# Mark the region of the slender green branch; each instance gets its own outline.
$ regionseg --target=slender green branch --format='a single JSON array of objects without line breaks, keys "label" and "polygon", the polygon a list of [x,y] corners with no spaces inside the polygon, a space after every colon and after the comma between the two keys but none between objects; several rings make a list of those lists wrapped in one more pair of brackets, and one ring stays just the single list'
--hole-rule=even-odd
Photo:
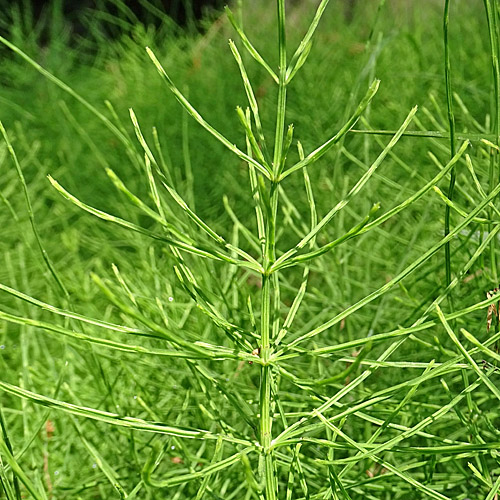
[{"label": "slender green branch", "polygon": [[226,5],[225,10],[229,20],[233,26],[240,38],[245,47],[249,53],[257,62],[263,66],[277,84],[279,82],[279,78],[251,43],[246,35],[234,17],[230,9]]},{"label": "slender green branch", "polygon": [[[500,146],[499,132],[500,122],[500,75],[498,29],[498,17],[499,11],[497,2],[490,0],[484,0],[490,41],[490,56],[493,74],[493,125],[492,130],[496,147]],[[490,156],[489,179],[489,189],[492,190],[500,177],[499,154],[493,154]],[[490,247],[491,270],[494,283],[498,283],[498,274],[496,266],[496,245],[493,240]]]},{"label": "slender green branch", "polygon": [[[445,4],[443,24],[444,42],[445,76],[447,111],[448,116],[450,140],[450,158],[453,158],[456,152],[455,121],[453,107],[453,98],[451,76],[450,47],[449,36],[449,18],[450,0],[445,0]],[[451,256],[451,241],[445,244],[445,257],[446,283],[449,284],[452,279]],[[452,203],[456,179],[456,168],[452,168],[450,172],[450,181],[448,191],[448,198]],[[450,217],[451,209],[450,205],[446,204],[445,209],[444,235],[447,236],[450,230]],[[450,304],[453,310],[453,302],[450,294],[449,298]]]},{"label": "slender green branch", "polygon": [[[405,131],[402,136],[405,137],[424,138],[428,138],[450,140],[450,136],[440,131],[428,130],[420,131]],[[476,142],[486,139],[494,140],[495,136],[492,134],[486,134],[464,132],[460,133],[456,133],[455,136],[457,140]],[[394,130],[384,130],[352,129],[348,133],[364,135],[364,134],[371,135],[393,135],[397,132]]]},{"label": "slender green branch", "polygon": [[216,250],[203,249],[175,239],[154,232],[130,222],[90,206],[84,203],[64,189],[57,181],[48,175],[49,180],[55,189],[65,198],[80,208],[103,220],[110,222],[127,229],[160,241],[166,242],[172,246],[194,254],[218,261],[224,261],[238,265],[260,271],[261,267],[257,264],[245,263]]},{"label": "slender green branch", "polygon": [[303,65],[309,54],[312,42],[312,39],[327,6],[330,0],[322,0],[318,7],[314,17],[307,32],[292,57],[286,72],[286,82],[289,83],[297,72]]},{"label": "slender green branch", "polygon": [[347,134],[356,123],[375,95],[380,85],[380,80],[375,80],[370,86],[367,92],[354,112],[337,134],[315,150],[302,160],[282,173],[280,177],[280,181],[292,173],[316,161],[329,151],[334,146]]},{"label": "slender green branch", "polygon": [[344,310],[344,311],[322,325],[309,332],[302,335],[287,345],[287,350],[308,339],[315,336],[331,327],[359,309],[385,293],[396,284],[401,281],[418,267],[432,256],[457,234],[470,223],[477,214],[488,205],[488,203],[500,193],[500,184],[498,184],[485,200],[480,203],[474,210],[470,212],[469,216],[459,224],[443,239],[433,246],[395,277],[377,290],[368,295],[360,301]]},{"label": "slender green branch", "polygon": [[146,51],[157,69],[158,72],[167,86],[179,102],[190,115],[206,130],[223,144],[227,148],[240,158],[251,164],[265,176],[269,179],[270,177],[270,172],[262,165],[257,161],[249,156],[239,149],[236,145],[232,143],[205,120],[178,89],[174,84],[157,58],[150,48],[147,46]]},{"label": "slender green branch", "polygon": [[[120,415],[116,413],[106,411],[82,406],[51,398],[2,381],[0,381],[0,390],[12,395],[28,400],[33,403],[58,410],[78,416],[106,423],[114,426],[179,437],[190,439],[202,439],[217,440],[219,435],[207,430],[176,426],[171,426],[156,422],[152,422],[139,418]],[[247,440],[228,436],[222,436],[222,440],[246,446],[252,446],[252,443]]]}]

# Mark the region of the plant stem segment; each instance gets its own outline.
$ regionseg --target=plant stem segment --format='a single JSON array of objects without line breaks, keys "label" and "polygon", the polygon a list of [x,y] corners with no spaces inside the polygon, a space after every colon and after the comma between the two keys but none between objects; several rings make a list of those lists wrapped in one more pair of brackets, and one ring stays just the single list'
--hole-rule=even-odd
[{"label": "plant stem segment", "polygon": [[263,362],[261,369],[260,402],[260,443],[262,447],[264,466],[265,494],[266,500],[276,500],[278,492],[274,459],[274,455],[271,449],[272,433],[272,410],[271,406],[272,368],[267,364],[271,356],[271,339],[272,333],[279,328],[270,328],[273,323],[277,327],[276,321],[278,317],[279,299],[279,282],[277,273],[268,276],[267,271],[276,259],[276,221],[279,198],[279,177],[282,164],[284,137],[286,101],[286,46],[285,23],[285,0],[277,0],[279,59],[279,81],[275,136],[273,159],[273,173],[270,188],[270,202],[267,213],[266,222],[266,241],[264,245],[261,302],[261,351],[260,355]]},{"label": "plant stem segment", "polygon": [[[447,103],[447,110],[450,134],[450,159],[454,156],[456,151],[455,128],[455,121],[453,109],[453,100],[451,80],[451,67],[449,45],[449,15],[450,1],[446,0],[445,3],[443,24],[444,42],[445,68],[446,99]],[[446,285],[450,284],[452,279],[451,260],[451,247],[449,241],[445,246]],[[448,192],[448,199],[452,201],[456,179],[456,171],[454,167],[450,172],[450,180]],[[445,237],[450,233],[450,215],[451,207],[446,204],[445,211],[445,226],[444,231]],[[449,296],[450,304],[453,310],[451,295]]]},{"label": "plant stem segment", "polygon": [[[494,97],[493,108],[493,130],[496,146],[500,145],[499,136],[500,112],[500,71],[499,58],[498,25],[497,21],[498,11],[498,5],[490,0],[484,0],[490,41],[491,59],[493,74]],[[500,174],[498,164],[498,154],[492,153],[490,157],[489,180],[490,192],[497,182]],[[490,248],[490,261],[492,276],[495,283],[498,283],[498,278],[496,266],[495,241],[492,241]],[[496,177],[494,171],[497,170]],[[490,233],[492,228],[489,227]]]}]

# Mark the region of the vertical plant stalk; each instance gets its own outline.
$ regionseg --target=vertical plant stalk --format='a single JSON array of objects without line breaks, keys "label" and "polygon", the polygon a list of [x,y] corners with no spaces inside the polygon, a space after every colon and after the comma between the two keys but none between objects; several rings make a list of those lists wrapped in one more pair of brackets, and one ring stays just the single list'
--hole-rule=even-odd
[{"label": "vertical plant stalk", "polygon": [[[499,147],[500,101],[500,78],[499,55],[498,28],[497,22],[498,10],[497,3],[490,0],[484,0],[490,41],[491,58],[493,74],[494,96],[494,102],[493,133],[495,137],[495,144]],[[489,174],[489,189],[492,190],[500,177],[500,169],[498,163],[498,154],[491,150]],[[490,256],[492,272],[492,276],[495,283],[498,283],[498,276],[496,266],[496,258],[495,253],[496,245],[493,239],[490,248]],[[491,233],[492,228],[490,223],[489,230]]]},{"label": "vertical plant stalk", "polygon": [[[446,90],[447,110],[449,123],[450,137],[450,157],[454,156],[456,152],[455,121],[453,109],[453,99],[451,79],[451,67],[449,45],[449,18],[450,0],[445,0],[444,20],[443,25],[445,52],[445,76]],[[448,242],[445,247],[446,269],[446,284],[449,288],[452,282],[451,269],[451,259],[450,250],[451,242]],[[450,172],[450,181],[448,193],[448,199],[452,201],[456,178],[456,165]],[[449,235],[451,205],[447,204],[445,210],[445,236]],[[495,252],[495,245],[493,238],[490,245],[491,263],[493,274],[496,275]],[[469,387],[469,377],[466,369],[461,369],[461,374],[462,382],[465,388]],[[466,398],[468,407],[470,414],[473,414],[473,407],[470,392]],[[454,309],[453,304],[453,296],[449,292],[448,300],[450,307],[452,313]],[[490,169],[490,189],[494,189],[494,184],[491,177],[492,173],[492,169]],[[489,234],[492,234],[494,227],[491,222],[488,225]],[[490,207],[488,210],[490,220],[493,219],[493,211]],[[473,431],[470,438],[477,442],[477,436]],[[439,305],[435,306],[439,309]]]},{"label": "vertical plant stalk", "polygon": [[265,492],[266,500],[277,500],[277,484],[274,459],[274,455],[271,450],[272,434],[271,397],[272,377],[272,369],[268,362],[271,355],[271,334],[276,328],[271,329],[271,325],[278,318],[277,303],[276,299],[279,295],[279,282],[277,273],[268,274],[268,271],[276,258],[276,220],[279,197],[279,178],[282,161],[284,138],[286,98],[286,45],[285,22],[285,0],[277,0],[279,59],[279,72],[278,95],[275,135],[270,193],[270,202],[266,219],[266,239],[264,247],[261,301],[261,358],[264,363],[261,368],[260,402],[260,443],[262,447],[264,466]]},{"label": "vertical plant stalk", "polygon": [[[444,45],[445,69],[446,100],[450,134],[450,158],[453,158],[456,152],[455,121],[453,107],[453,100],[451,78],[451,68],[449,44],[449,16],[450,0],[445,0],[444,16],[443,21]],[[451,242],[447,242],[445,246],[446,285],[450,284],[452,280],[451,255]],[[450,181],[448,191],[448,199],[452,202],[456,178],[456,167],[453,167],[450,172]],[[451,206],[445,205],[445,222],[444,233],[445,237],[450,233],[450,218]],[[449,295],[449,300],[452,311],[453,309],[453,304],[451,295]]]}]

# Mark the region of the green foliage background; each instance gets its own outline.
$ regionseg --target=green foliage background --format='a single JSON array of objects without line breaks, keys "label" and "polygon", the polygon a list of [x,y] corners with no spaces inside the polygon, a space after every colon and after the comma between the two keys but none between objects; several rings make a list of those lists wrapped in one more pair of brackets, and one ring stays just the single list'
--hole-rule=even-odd
[{"label": "green foliage background", "polygon": [[[410,336],[387,361],[377,361],[392,340],[388,337],[372,345],[361,339],[413,325],[447,288],[443,248],[393,288],[306,343],[277,375],[282,408],[276,409],[277,433],[340,391],[366,369],[371,373],[328,416],[373,399],[363,412],[334,423],[353,441],[368,448],[393,441],[377,460],[367,454],[342,471],[360,448],[327,425],[303,435],[319,441],[295,441],[275,453],[279,498],[429,498],[429,493],[412,483],[413,479],[436,493],[434,498],[493,498],[500,483],[498,398],[447,334],[446,325],[458,334],[462,327],[487,346],[497,326],[486,332],[486,292],[499,285],[491,258],[498,255],[497,242],[460,275],[462,269],[498,222],[492,208],[477,215],[494,221],[489,226],[474,220],[452,240],[452,269],[459,278],[453,290],[453,304],[440,303],[445,314],[470,308],[468,314],[444,324],[434,310],[428,315],[435,325]],[[173,347],[146,327],[149,336],[131,338],[53,314],[47,308],[1,293],[0,311],[32,319],[32,323],[0,322],[1,381],[31,392],[22,399],[8,391],[1,394],[4,429],[20,467],[43,498],[268,498],[259,485],[261,470],[257,456],[249,454],[224,471],[203,475],[209,464],[233,455],[239,446],[214,439],[220,433],[258,441],[260,366],[240,360],[200,360],[113,351],[81,339],[53,335],[36,320],[103,339],[153,350]],[[48,173],[83,202],[152,230],[158,227],[113,186],[104,168],[112,168],[132,192],[152,206],[147,180],[123,146],[95,115],[4,46],[0,62],[0,117],[22,166],[42,243],[68,291],[74,310],[85,316],[135,329],[140,322],[130,311],[137,311],[152,324],[180,333],[189,342],[203,341],[231,347],[227,337],[206,317],[175,277],[174,260],[164,244],[97,220],[62,198],[46,179]],[[230,241],[252,254],[256,243],[241,226],[257,234],[247,167],[190,118],[164,86],[144,48],[149,45],[180,90],[209,123],[245,151],[245,136],[234,109],[246,103],[245,90],[226,40],[238,38],[224,13],[210,13],[201,32],[180,30],[166,17],[160,29],[135,23],[126,12],[115,18],[88,13],[91,37],[71,37],[54,2],[45,23],[31,18],[26,8],[12,8],[2,21],[8,39],[116,123],[138,145],[127,109],[133,108],[148,142],[153,144],[155,126],[177,190],[204,221]],[[410,130],[448,133],[443,47],[443,4],[432,2],[361,2],[351,23],[345,21],[341,1],[328,5],[307,61],[289,90],[286,124],[291,123],[307,154],[335,134],[354,110],[373,78],[381,79],[381,88],[355,129],[397,131],[413,105],[420,108]],[[307,293],[290,335],[296,339],[382,287],[442,239],[445,209],[442,198],[432,190],[396,216],[311,264]],[[495,108],[488,27],[482,1],[451,1],[450,44],[457,141],[471,140],[467,151],[480,184],[487,193],[494,148],[478,139],[493,141]],[[384,213],[424,186],[450,159],[449,141],[444,138],[404,136],[357,198],[317,237],[320,246],[340,236],[361,220],[377,202]],[[6,145],[0,144],[0,282],[56,307],[69,308],[42,260],[32,231],[20,182]],[[389,136],[353,132],[308,170],[320,218],[342,199],[389,142]],[[259,317],[260,277],[219,263],[202,264],[186,256],[208,300],[220,307],[229,321],[251,332],[256,329],[246,303],[249,296]],[[242,2],[234,6],[247,34],[273,69],[277,67],[275,2]],[[309,202],[300,175],[283,181],[286,196],[278,214],[279,247],[290,248],[309,230]],[[54,410],[35,395],[150,422],[209,431],[201,440],[131,430],[81,412],[74,418],[68,406]],[[277,89],[268,73],[245,53],[244,62],[259,102],[265,134],[273,138]],[[482,199],[463,157],[457,165],[454,202],[469,215]],[[287,44],[297,47],[313,16],[315,5],[304,1],[288,8]],[[280,274],[282,321],[291,306],[303,279],[301,271]],[[1,450],[0,479],[16,493],[16,480],[25,483]],[[484,370],[492,386],[498,386],[498,358],[492,357]],[[352,346],[326,356],[310,355],[314,350],[353,341]],[[480,367],[485,356],[459,335]],[[176,207],[182,231],[198,231]],[[393,418],[381,438],[369,441],[384,420]],[[113,25],[120,35],[112,40],[103,35],[103,25]],[[295,139],[287,161],[291,165],[299,159]],[[160,453],[153,479],[144,472]],[[425,426],[403,440],[400,435],[424,422]],[[464,219],[452,210],[452,228]],[[417,378],[438,368],[437,376]],[[447,194],[447,177],[438,186]]]}]

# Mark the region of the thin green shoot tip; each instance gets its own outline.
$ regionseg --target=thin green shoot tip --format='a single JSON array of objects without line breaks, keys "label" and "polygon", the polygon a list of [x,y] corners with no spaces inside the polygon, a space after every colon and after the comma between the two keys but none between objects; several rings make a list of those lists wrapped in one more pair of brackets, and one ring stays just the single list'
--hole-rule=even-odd
[{"label": "thin green shoot tip", "polygon": [[135,127],[137,128],[139,126],[138,123],[137,117],[133,109],[134,108],[129,108],[129,115],[134,126]]},{"label": "thin green shoot tip", "polygon": [[146,46],[146,51],[148,55],[153,62],[157,68],[161,68],[161,65],[159,61],[154,53],[150,48],[151,47]]}]

